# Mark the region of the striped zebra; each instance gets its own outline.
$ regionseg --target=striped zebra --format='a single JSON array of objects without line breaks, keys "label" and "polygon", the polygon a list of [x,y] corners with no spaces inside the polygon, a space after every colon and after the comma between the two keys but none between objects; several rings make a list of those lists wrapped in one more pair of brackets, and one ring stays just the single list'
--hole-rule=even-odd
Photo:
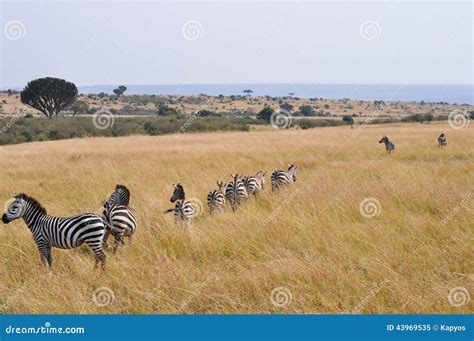
[{"label": "striped zebra", "polygon": [[272,191],[274,191],[280,187],[291,184],[292,183],[297,180],[297,167],[294,165],[290,165],[287,171],[286,172],[282,170],[276,170],[272,173],[271,178],[272,187]]},{"label": "striped zebra", "polygon": [[239,175],[237,173],[236,175],[232,174],[232,180],[227,183],[225,191],[225,195],[227,200],[228,200],[233,211],[243,202],[248,199],[248,193],[244,183]]},{"label": "striped zebra", "polygon": [[266,172],[262,171],[258,171],[255,176],[243,176],[242,179],[243,182],[249,195],[251,194],[255,195],[260,192],[264,189],[265,177]]},{"label": "striped zebra", "polygon": [[222,212],[224,209],[226,201],[225,192],[226,188],[226,184],[222,182],[217,182],[218,188],[217,190],[212,191],[208,193],[207,201],[210,213],[211,215],[215,212]]},{"label": "striped zebra", "polygon": [[192,218],[196,215],[196,210],[193,206],[190,201],[185,201],[185,193],[182,185],[180,183],[176,184],[173,184],[174,190],[170,200],[173,203],[175,203],[175,207],[167,210],[163,213],[167,213],[174,212],[174,220],[176,224],[182,221],[191,222]]},{"label": "striped zebra", "polygon": [[130,197],[130,192],[127,187],[123,185],[117,184],[114,191],[111,195],[107,201],[110,205],[120,205],[127,206],[129,205]]},{"label": "striped zebra", "polygon": [[45,208],[43,208],[37,200],[25,194],[18,194],[6,210],[2,217],[3,223],[7,224],[16,219],[23,218],[31,232],[39,250],[42,263],[51,267],[52,261],[52,248],[69,249],[78,247],[84,243],[86,243],[95,255],[95,268],[101,262],[102,267],[105,271],[106,256],[102,248],[101,243],[107,230],[110,230],[119,241],[121,239],[120,235],[106,222],[98,215],[91,213],[87,213],[65,218],[48,215]]},{"label": "striped zebra", "polygon": [[439,148],[443,148],[447,146],[447,138],[446,138],[444,133],[442,133],[438,138],[438,146]]},{"label": "striped zebra", "polygon": [[[130,199],[130,192],[126,186],[117,184],[114,191],[104,205],[103,215],[107,222],[113,226],[118,231],[122,237],[125,236],[129,238],[130,243],[137,228],[138,220],[133,211],[128,207]],[[110,232],[106,232],[104,239],[104,248],[109,248],[107,243]],[[116,237],[114,244],[113,253],[116,253],[119,242]]]},{"label": "striped zebra", "polygon": [[389,140],[387,136],[384,136],[379,142],[379,144],[384,143],[387,154],[391,154],[395,149],[395,144],[394,144]]}]

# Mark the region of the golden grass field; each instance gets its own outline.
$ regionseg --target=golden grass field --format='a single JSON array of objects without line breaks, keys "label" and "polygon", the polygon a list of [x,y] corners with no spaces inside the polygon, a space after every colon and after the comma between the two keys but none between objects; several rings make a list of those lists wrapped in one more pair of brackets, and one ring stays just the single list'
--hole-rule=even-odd
[{"label": "golden grass field", "polygon": [[[120,248],[116,256],[108,254],[106,272],[93,269],[94,259],[86,246],[70,250],[54,249],[52,270],[43,267],[30,232],[22,219],[0,227],[0,311],[4,313],[362,313],[468,313],[474,312],[472,300],[459,307],[449,304],[448,295],[453,288],[463,287],[473,295],[474,281],[473,215],[474,167],[474,126],[458,130],[449,128],[448,123],[380,125],[351,130],[348,126],[332,128],[228,133],[186,134],[180,136],[100,138],[33,143],[0,147],[0,196],[5,203],[15,192],[25,192],[40,201],[51,214],[65,216],[83,212],[100,212],[101,205],[119,182],[131,189],[131,205],[139,216],[140,224],[133,243]],[[259,170],[267,170],[267,189],[256,199],[250,200],[235,214],[229,209],[221,215],[209,216],[205,198],[217,180],[229,179],[231,173],[253,173]],[[204,203],[204,211],[190,227],[173,225],[173,216],[161,213],[170,206],[172,183],[183,183],[188,198],[195,197]],[[291,163],[298,165],[298,181],[288,188],[272,193],[269,178],[271,170],[286,167]],[[380,203],[379,215],[371,218],[362,216],[359,206],[365,198],[376,198]],[[114,292],[114,302],[102,307],[95,304],[92,293],[103,286]],[[387,134],[397,146],[395,154],[387,157],[383,146],[376,142]],[[436,138],[444,130],[450,143],[445,150],[438,150]],[[277,305],[271,303],[272,290],[284,287],[277,298]]]}]

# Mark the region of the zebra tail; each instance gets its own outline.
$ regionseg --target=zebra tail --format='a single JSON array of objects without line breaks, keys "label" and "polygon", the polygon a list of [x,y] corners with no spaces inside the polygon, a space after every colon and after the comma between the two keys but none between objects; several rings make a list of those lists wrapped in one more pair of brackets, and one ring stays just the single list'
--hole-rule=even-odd
[{"label": "zebra tail", "polygon": [[168,209],[164,211],[164,215],[165,214],[175,211],[175,208],[170,208],[172,209]]},{"label": "zebra tail", "polygon": [[123,245],[124,243],[121,233],[116,230],[106,219],[102,219],[107,230],[109,230],[116,239],[117,240]]}]

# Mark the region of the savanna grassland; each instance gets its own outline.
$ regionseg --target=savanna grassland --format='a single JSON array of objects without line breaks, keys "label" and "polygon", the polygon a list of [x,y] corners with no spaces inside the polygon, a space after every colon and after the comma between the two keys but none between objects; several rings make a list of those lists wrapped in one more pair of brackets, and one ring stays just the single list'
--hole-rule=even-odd
[{"label": "savanna grassland", "polygon": [[[381,313],[473,313],[472,300],[457,308],[447,298],[453,288],[463,288],[472,294],[474,286],[473,218],[474,164],[474,126],[452,130],[447,123],[402,124],[350,127],[194,134],[148,137],[92,138],[22,144],[0,147],[0,197],[4,203],[16,192],[25,192],[40,201],[50,214],[66,216],[82,212],[101,212],[101,205],[119,182],[131,189],[131,205],[141,220],[133,244],[126,243],[116,255],[108,254],[106,273],[93,268],[93,256],[86,246],[71,250],[53,249],[53,265],[51,271],[43,267],[30,232],[21,220],[0,227],[0,310],[4,313]],[[231,173],[254,173],[259,170],[267,170],[267,188],[258,198],[249,200],[235,214],[229,209],[221,215],[209,216],[205,202],[208,191],[215,188],[215,181],[228,179]],[[173,216],[162,214],[170,206],[172,183],[182,182],[188,198],[196,198],[204,202],[204,210],[190,227],[173,225]],[[298,166],[298,179],[291,187],[272,193],[268,177],[272,170],[287,167],[291,162]],[[397,145],[396,153],[387,157],[383,145],[376,143],[385,134]],[[445,150],[438,149],[436,140],[441,131],[447,134],[449,145]],[[381,203],[361,212],[360,203],[370,197]],[[98,306],[111,291],[115,300],[105,298],[106,306]],[[101,287],[108,289],[98,295]]]}]

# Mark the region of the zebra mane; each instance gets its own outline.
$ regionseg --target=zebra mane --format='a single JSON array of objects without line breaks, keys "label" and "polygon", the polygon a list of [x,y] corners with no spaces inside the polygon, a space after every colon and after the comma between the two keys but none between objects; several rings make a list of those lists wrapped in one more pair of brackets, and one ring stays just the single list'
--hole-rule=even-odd
[{"label": "zebra mane", "polygon": [[130,192],[127,187],[123,185],[117,184],[115,188],[115,191],[120,192],[125,192],[129,198],[130,195]]},{"label": "zebra mane", "polygon": [[22,199],[36,207],[41,213],[46,214],[47,214],[47,212],[45,208],[35,199],[31,197],[24,193],[21,193],[17,195],[16,194],[15,198],[20,199]]}]

